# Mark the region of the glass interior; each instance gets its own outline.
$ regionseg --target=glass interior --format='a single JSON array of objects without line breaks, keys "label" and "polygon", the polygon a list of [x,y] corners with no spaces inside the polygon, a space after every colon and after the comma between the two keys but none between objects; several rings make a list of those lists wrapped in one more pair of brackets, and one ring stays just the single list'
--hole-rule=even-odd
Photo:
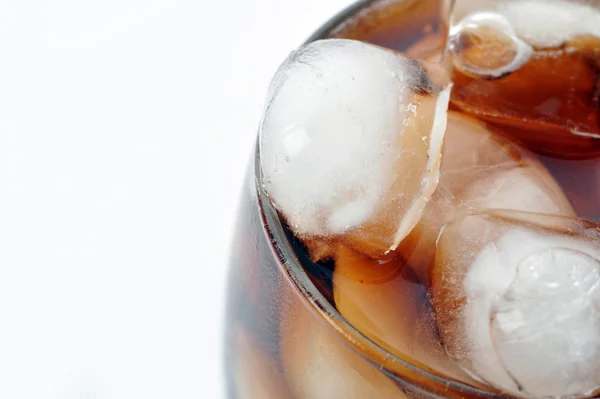
[{"label": "glass interior", "polygon": [[[262,188],[260,168],[260,153],[257,145],[254,168],[253,181],[255,185],[260,214],[271,251],[261,256],[270,256],[274,266],[283,277],[278,289],[285,290],[291,288],[294,292],[328,330],[372,365],[374,370],[381,371],[410,393],[409,397],[454,397],[507,398],[512,396],[495,392],[489,387],[482,388],[433,374],[389,352],[355,328],[342,316],[333,303],[315,283],[305,268],[305,254],[299,251],[290,233],[282,223]],[[433,12],[440,12],[440,0],[368,0],[356,3],[333,18],[307,40],[307,42],[332,37],[359,38],[369,37],[369,42],[386,47],[402,50],[418,39],[393,34],[398,27],[377,23],[393,14],[397,15],[403,11],[419,9],[425,17],[412,20],[407,23],[418,31],[421,25],[436,33],[446,32],[440,21],[431,25],[426,16]],[[389,41],[391,37],[398,38],[393,42]],[[354,31],[357,37],[352,37]]]},{"label": "glass interior", "polygon": [[[508,398],[508,396],[482,390],[457,381],[451,381],[430,373],[389,353],[366,337],[345,320],[330,302],[314,284],[304,269],[298,256],[286,234],[286,230],[262,188],[260,168],[260,152],[257,144],[254,171],[260,212],[274,251],[278,257],[278,263],[283,269],[284,273],[299,293],[336,334],[368,361],[392,378],[400,382],[402,386],[409,385],[414,393],[422,392],[427,398],[434,394],[448,398],[447,392],[451,390],[458,394],[463,393],[473,397],[490,398]],[[386,10],[392,2],[399,7],[410,6],[418,6],[419,0],[365,0],[355,3],[332,18],[306,40],[306,43],[318,40],[342,35],[344,30],[350,28],[346,25],[359,21],[363,23],[364,27],[353,26],[353,30],[366,29],[376,30],[376,19],[378,15],[373,9]],[[373,20],[371,25],[357,17],[362,13],[368,14]],[[395,44],[382,42],[378,44],[396,48]],[[421,387],[425,385],[434,389],[426,391]],[[376,32],[372,36],[378,37]]]},{"label": "glass interior", "polygon": [[[274,252],[278,258],[278,263],[285,275],[311,308],[326,322],[331,329],[356,351],[376,367],[393,379],[397,380],[403,385],[409,385],[415,393],[421,391],[430,398],[432,393],[445,397],[448,390],[452,390],[459,394],[464,393],[472,397],[489,398],[508,398],[508,396],[486,391],[455,381],[448,380],[430,373],[391,354],[370,340],[346,321],[329,301],[314,284],[303,267],[300,260],[289,239],[276,211],[271,204],[262,187],[260,168],[260,153],[257,145],[254,169],[257,193],[261,216]],[[369,6],[374,1],[367,1],[354,6],[338,15],[316,34],[308,40],[315,40],[329,36],[334,28],[341,22],[361,8]],[[432,392],[423,390],[423,385],[433,388]]]}]

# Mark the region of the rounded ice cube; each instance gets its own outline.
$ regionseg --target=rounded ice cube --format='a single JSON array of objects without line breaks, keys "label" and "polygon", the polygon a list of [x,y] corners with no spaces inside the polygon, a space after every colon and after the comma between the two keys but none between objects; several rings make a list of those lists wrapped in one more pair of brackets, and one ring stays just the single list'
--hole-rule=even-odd
[{"label": "rounded ice cube", "polygon": [[452,2],[454,8],[449,20],[448,54],[454,68],[452,103],[461,109],[489,122],[500,124],[536,152],[562,158],[591,158],[600,154],[600,113],[598,92],[600,85],[598,78],[600,71],[600,2],[594,1],[538,0],[457,0]]},{"label": "rounded ice cube", "polygon": [[452,27],[449,33],[448,45],[454,66],[465,73],[493,78],[497,78],[515,71],[528,61],[534,53],[533,48],[518,37],[509,21],[500,14],[482,12],[465,17],[457,25]]},{"label": "rounded ice cube", "polygon": [[563,191],[543,165],[529,153],[523,150],[489,130],[485,124],[470,117],[454,112],[449,112],[442,160],[439,186],[428,205],[421,220],[413,231],[404,241],[398,250],[416,272],[422,282],[427,284],[429,280],[429,273],[433,260],[437,240],[442,227],[463,210],[492,208],[497,209],[510,209],[568,216],[576,216]]},{"label": "rounded ice cube", "polygon": [[535,397],[581,395],[590,394],[600,387],[600,334],[600,226],[582,220],[550,215],[498,210],[468,215],[451,223],[441,235],[432,276],[431,295],[439,330],[449,355],[470,374],[498,388],[515,394]]},{"label": "rounded ice cube", "polygon": [[329,39],[311,43],[292,53],[279,69],[273,80],[260,130],[260,151],[264,189],[276,208],[297,236],[303,239],[321,239],[327,242],[342,242],[376,258],[396,248],[402,239],[413,229],[437,185],[440,159],[450,90],[443,67],[410,60],[395,52],[357,41],[341,39]]},{"label": "rounded ice cube", "polygon": [[445,17],[451,27],[455,27],[474,16],[490,13],[500,16],[508,22],[516,35],[530,45],[540,49],[558,47],[569,40],[579,36],[593,36],[600,37],[600,5],[597,1],[577,0],[445,0]]}]

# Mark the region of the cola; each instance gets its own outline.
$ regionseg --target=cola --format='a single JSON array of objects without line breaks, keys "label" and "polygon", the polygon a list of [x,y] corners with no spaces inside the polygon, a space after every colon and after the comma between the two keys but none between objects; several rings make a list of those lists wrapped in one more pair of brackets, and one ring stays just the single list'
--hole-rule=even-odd
[{"label": "cola", "polygon": [[[454,84],[453,103],[463,111],[473,114],[497,127],[500,132],[507,134],[539,153],[560,158],[579,159],[598,156],[600,148],[600,38],[576,26],[587,23],[585,19],[574,24],[573,33],[565,33],[563,37],[542,38],[547,32],[542,32],[537,40],[530,40],[530,44],[521,39],[515,30],[505,31],[491,25],[511,22],[501,14],[488,11],[480,11],[477,5],[464,27],[457,23],[450,35],[450,56],[455,67],[453,77]],[[513,13],[527,15],[528,9],[519,9],[520,2],[513,2],[515,10],[511,12],[504,10],[511,18]],[[541,21],[539,29],[551,31],[553,21]],[[586,6],[574,3],[574,13]],[[470,0],[458,0],[454,7],[459,7]],[[595,13],[599,12],[591,7],[580,12]],[[539,8],[543,8],[545,3],[539,2]],[[535,18],[530,23],[536,25]],[[563,13],[569,13],[568,7]]]},{"label": "cola", "polygon": [[[231,398],[435,398],[596,397],[600,392],[600,253],[600,40],[593,29],[566,30],[568,38],[533,35],[520,25],[525,11],[519,1],[380,0],[360,2],[332,19],[283,63],[270,88],[255,158],[249,168],[233,244],[229,282],[225,350],[228,391]],[[552,20],[554,6],[568,14],[565,0],[528,0],[520,2]],[[573,16],[594,22],[594,2],[574,2]],[[348,169],[345,162],[357,162],[358,168]]]}]

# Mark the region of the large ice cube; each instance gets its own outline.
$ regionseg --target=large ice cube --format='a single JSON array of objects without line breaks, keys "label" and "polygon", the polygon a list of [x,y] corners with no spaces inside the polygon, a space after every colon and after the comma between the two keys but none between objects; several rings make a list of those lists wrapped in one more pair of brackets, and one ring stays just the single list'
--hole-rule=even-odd
[{"label": "large ice cube", "polygon": [[515,71],[528,61],[534,53],[533,48],[519,37],[510,22],[502,14],[491,12],[482,12],[466,16],[456,25],[451,27],[449,34],[448,45],[455,66],[467,73],[493,78],[498,78]]},{"label": "large ice cube", "polygon": [[442,67],[410,60],[395,52],[352,40],[332,39],[314,42],[291,54],[274,77],[260,131],[260,146],[263,182],[267,194],[295,233],[301,238],[319,238],[329,241],[341,241],[373,256],[379,256],[395,248],[417,223],[429,198],[437,186],[439,166],[450,87],[442,87],[447,81]]},{"label": "large ice cube", "polygon": [[493,133],[482,123],[472,118],[453,112],[449,112],[445,143],[442,160],[440,183],[421,220],[399,249],[403,256],[415,270],[425,284],[429,279],[429,271],[435,252],[436,241],[443,225],[453,219],[457,213],[465,210],[489,208],[518,210],[570,216],[575,216],[570,203],[562,190],[546,169],[530,154],[520,149],[510,142]]},{"label": "large ice cube", "polygon": [[469,215],[451,223],[444,231],[439,242],[431,286],[432,300],[440,332],[450,356],[472,375],[511,393],[539,397],[589,394],[600,386],[600,226],[580,220],[556,216],[508,211],[490,211]]},{"label": "large ice cube", "polygon": [[452,27],[456,27],[466,21],[473,21],[473,16],[480,16],[494,14],[504,18],[509,24],[516,35],[530,45],[540,49],[560,46],[571,39],[580,36],[595,36],[600,37],[600,5],[597,1],[561,0],[446,0],[445,5],[447,9],[446,15]]},{"label": "large ice cube", "polygon": [[455,68],[452,102],[462,109],[488,121],[510,127],[511,133],[538,152],[568,158],[590,157],[600,153],[599,71],[600,65],[600,3],[587,1],[547,0],[455,0],[454,11],[449,22],[448,54]]},{"label": "large ice cube", "polygon": [[502,137],[497,128],[495,133],[483,123],[467,116],[452,112],[449,118],[449,123],[443,157],[440,183],[440,187],[451,194],[459,207],[464,209],[481,208],[491,208],[508,209],[571,216],[575,216],[573,209],[563,191],[553,177],[534,155]]}]

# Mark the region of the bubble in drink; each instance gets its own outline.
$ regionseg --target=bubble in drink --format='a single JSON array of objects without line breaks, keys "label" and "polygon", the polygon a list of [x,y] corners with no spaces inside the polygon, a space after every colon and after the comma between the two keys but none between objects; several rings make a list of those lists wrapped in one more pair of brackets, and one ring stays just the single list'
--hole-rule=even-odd
[{"label": "bubble in drink", "polygon": [[589,395],[600,387],[598,371],[600,365],[600,226],[580,220],[556,216],[509,211],[490,211],[466,216],[451,223],[442,234],[438,246],[431,287],[432,301],[443,341],[450,356],[473,376],[513,394],[539,397],[548,396]]},{"label": "bubble in drink", "polygon": [[293,53],[278,70],[271,86],[268,103],[260,130],[260,147],[264,188],[273,203],[295,234],[304,239],[320,239],[326,242],[341,242],[376,258],[396,248],[402,239],[414,228],[437,184],[449,93],[445,72],[441,67],[410,60],[397,53],[357,41],[332,39],[314,42]]},{"label": "bubble in drink", "polygon": [[503,0],[489,1],[455,0],[453,13],[449,16],[450,34],[448,41],[449,56],[454,67],[453,80],[455,84],[452,102],[461,109],[488,121],[510,128],[512,134],[537,152],[565,158],[583,158],[600,154],[600,12],[600,3],[559,0]]}]

